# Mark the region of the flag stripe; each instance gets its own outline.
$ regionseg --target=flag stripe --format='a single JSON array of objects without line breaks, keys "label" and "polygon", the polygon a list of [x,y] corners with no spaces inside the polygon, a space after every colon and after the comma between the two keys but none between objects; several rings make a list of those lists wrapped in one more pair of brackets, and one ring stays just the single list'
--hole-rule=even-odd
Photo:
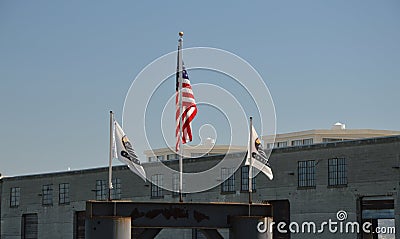
[{"label": "flag stripe", "polygon": [[[179,147],[180,141],[184,144],[188,142],[192,141],[192,137],[191,122],[197,114],[197,108],[189,78],[186,70],[184,66],[182,66],[183,71],[182,72],[182,77],[183,78],[179,79],[179,72],[177,72],[176,79],[176,116],[175,114],[176,122],[176,133],[175,131],[176,139],[176,151],[179,151]],[[179,138],[180,128],[180,122],[182,118],[182,134]],[[182,113],[180,110],[180,98],[179,94],[181,94],[182,106]],[[179,87],[180,79],[182,82],[182,87],[179,91]]]}]

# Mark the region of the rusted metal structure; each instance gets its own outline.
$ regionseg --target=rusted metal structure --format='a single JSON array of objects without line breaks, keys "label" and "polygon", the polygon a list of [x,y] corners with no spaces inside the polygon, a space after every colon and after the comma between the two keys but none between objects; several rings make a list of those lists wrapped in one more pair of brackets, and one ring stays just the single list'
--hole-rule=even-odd
[{"label": "rusted metal structure", "polygon": [[209,239],[219,239],[223,238],[217,230],[221,228],[230,228],[230,239],[249,238],[261,239],[272,238],[272,234],[269,229],[264,233],[260,233],[257,228],[258,223],[263,222],[264,226],[269,224],[272,220],[272,206],[268,204],[255,204],[235,203],[187,203],[147,202],[117,201],[87,201],[86,206],[86,238],[91,239],[131,239],[131,228],[141,228],[142,232],[139,237],[145,239],[152,239],[164,228],[193,228],[200,229],[203,234]]}]

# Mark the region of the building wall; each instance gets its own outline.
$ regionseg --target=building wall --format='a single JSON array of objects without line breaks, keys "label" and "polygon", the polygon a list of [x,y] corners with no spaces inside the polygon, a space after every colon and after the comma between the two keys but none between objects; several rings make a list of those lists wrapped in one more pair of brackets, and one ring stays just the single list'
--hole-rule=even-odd
[{"label": "building wall", "polygon": [[[383,130],[363,129],[344,129],[338,128],[334,125],[331,129],[317,129],[295,132],[273,135],[262,136],[262,140],[263,138],[266,148],[271,148],[274,144],[274,148],[278,148],[290,146],[296,146],[292,145],[292,141],[300,140],[304,140],[311,139],[313,144],[321,143],[325,142],[324,139],[329,139],[337,141],[351,140],[380,137],[400,135],[400,131]],[[283,142],[286,142],[287,146],[278,145]],[[302,144],[309,144],[306,140]]]},{"label": "building wall", "polygon": [[[253,197],[254,201],[288,200],[290,204],[290,221],[295,222],[314,221],[317,225],[330,219],[336,220],[336,213],[340,210],[345,210],[348,214],[348,221],[356,221],[360,218],[359,199],[365,196],[391,196],[395,198],[396,229],[400,232],[399,226],[400,218],[399,195],[400,169],[398,168],[400,159],[400,136],[392,137],[283,148],[274,150],[271,155],[270,161],[274,174],[274,180],[270,181],[263,175],[259,174],[256,179],[256,191]],[[85,210],[85,201],[95,199],[96,180],[107,180],[108,174],[108,168],[101,168],[77,171],[5,178],[0,181],[1,199],[1,225],[0,232],[1,238],[21,238],[21,218],[24,213],[37,213],[39,221],[39,238],[73,238],[75,212]],[[138,201],[179,201],[171,192],[165,191],[164,198],[160,199],[150,199],[150,192],[151,187],[149,182],[144,183],[141,179],[132,173],[124,166],[115,166],[113,172],[113,178],[120,178],[122,186],[122,199],[130,199]],[[235,175],[235,192],[222,194],[219,186],[205,192],[186,195],[184,201],[204,201],[247,202],[248,194],[240,191],[241,180],[240,169]],[[347,186],[341,187],[328,187],[328,159],[342,157],[346,159],[347,175]],[[298,187],[297,161],[316,160],[315,173],[316,185],[312,188],[303,189]],[[185,168],[189,171],[200,170],[214,165],[220,160],[222,156],[214,156],[193,160],[185,160]],[[356,234],[292,234],[290,238],[356,238]],[[58,187],[60,183],[70,183],[70,203],[66,205],[59,205],[58,201],[59,193]],[[53,184],[53,206],[42,206],[42,188],[43,184]],[[191,238],[191,230],[172,231],[164,230],[157,238],[161,239],[168,238],[172,235],[176,238]],[[10,208],[10,191],[11,187],[21,187],[20,205],[15,208]],[[172,167],[177,167],[177,161],[167,163]]]},{"label": "building wall", "polygon": [[[315,220],[317,223],[325,221],[329,219],[336,219],[336,212],[340,210],[345,210],[349,215],[348,221],[357,221],[357,200],[364,196],[373,196],[392,195],[398,202],[399,170],[393,168],[396,159],[400,153],[400,146],[399,142],[380,144],[378,140],[365,140],[363,141],[344,142],[333,144],[329,144],[314,146],[304,146],[302,151],[295,151],[291,149],[282,149],[272,154],[270,161],[276,176],[275,180],[271,182],[267,181],[264,189],[259,193],[267,200],[288,198],[291,206],[291,220],[299,222]],[[346,158],[348,183],[347,187],[328,187],[328,158],[342,157]],[[297,189],[297,164],[292,163],[300,160],[316,160],[316,185],[315,189]],[[320,238],[320,235],[293,235],[293,238]],[[347,235],[343,234],[340,238],[355,238],[354,235]],[[323,238],[337,238],[337,235],[324,235]],[[294,176],[289,176],[284,172],[296,172]],[[276,174],[276,172],[282,172],[282,174]]]},{"label": "building wall", "polygon": [[[3,187],[3,183],[2,178],[0,178],[0,238],[2,238],[1,234],[2,236],[3,221],[3,217],[1,216],[2,214],[2,209],[3,205],[2,201],[3,195],[2,191]],[[1,174],[0,176],[1,177]]]}]

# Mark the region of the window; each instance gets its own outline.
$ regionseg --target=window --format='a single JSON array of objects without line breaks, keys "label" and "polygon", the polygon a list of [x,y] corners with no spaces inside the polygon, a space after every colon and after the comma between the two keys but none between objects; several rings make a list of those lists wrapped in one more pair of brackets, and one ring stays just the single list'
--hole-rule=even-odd
[{"label": "window", "polygon": [[345,158],[333,158],[328,160],[328,182],[329,186],[346,185],[347,185],[347,181],[346,168]]},{"label": "window", "polygon": [[313,144],[313,139],[311,138],[307,139],[304,139],[303,141],[303,145],[309,145]]},{"label": "window", "polygon": [[293,140],[292,142],[292,146],[299,146],[303,144],[303,140]]},{"label": "window", "polygon": [[20,204],[20,188],[18,187],[13,187],[12,189],[11,187],[10,196],[10,207],[18,207]]},{"label": "window", "polygon": [[[249,166],[242,166],[241,169],[241,191],[248,191],[249,189]],[[252,190],[255,191],[256,189],[256,178],[253,178],[252,181]]]},{"label": "window", "polygon": [[176,154],[168,154],[167,156],[167,160],[174,160],[178,159],[178,155]]},{"label": "window", "polygon": [[314,160],[310,160],[308,161],[299,161],[298,164],[298,187],[302,188],[303,187],[315,187],[315,162]]},{"label": "window", "polygon": [[[174,197],[178,197],[179,195],[179,173],[174,173],[173,176],[173,189],[172,196]],[[183,188],[185,188],[185,182],[183,182]],[[185,192],[182,196],[186,196]]]},{"label": "window", "polygon": [[313,138],[307,138],[309,139],[305,139],[293,140],[292,142],[292,146],[310,145],[313,144]]},{"label": "window", "polygon": [[277,142],[277,146],[278,148],[287,147],[288,145],[287,141],[283,141],[281,142]]},{"label": "window", "polygon": [[42,188],[42,205],[46,206],[54,204],[53,203],[53,191],[52,184],[47,184],[49,185],[43,185]]},{"label": "window", "polygon": [[274,146],[274,144],[272,143],[267,143],[266,146],[267,149],[272,149]]},{"label": "window", "polygon": [[114,178],[112,181],[113,188],[111,190],[111,199],[113,200],[117,200],[121,199],[121,179],[119,178]]},{"label": "window", "polygon": [[163,175],[159,174],[155,174],[157,175],[152,175],[151,180],[152,184],[151,185],[151,198],[163,198],[163,190],[161,187],[163,184]]},{"label": "window", "polygon": [[179,175],[178,173],[174,173],[173,176],[173,189],[172,196],[175,197],[179,196]]},{"label": "window", "polygon": [[163,155],[159,155],[158,157],[157,155],[157,160],[159,161],[163,161],[164,160],[164,156]]},{"label": "window", "polygon": [[106,200],[107,198],[107,192],[106,181],[104,180],[96,180],[96,200]]},{"label": "window", "polygon": [[[96,200],[107,200],[108,196],[108,181],[104,180],[96,180],[96,190],[95,188],[96,196]],[[113,188],[112,188],[110,193],[111,193],[110,197],[112,200],[116,200],[121,199],[121,194],[122,196],[121,189],[121,180],[118,178],[113,178],[112,181]]]},{"label": "window", "polygon": [[346,139],[342,138],[338,139],[340,138],[324,138],[321,140],[325,143],[332,142],[342,141],[349,140],[351,139]]},{"label": "window", "polygon": [[235,192],[235,180],[234,169],[232,168],[222,168],[221,170],[221,174],[223,182],[221,186],[221,192],[226,193],[226,192],[230,193]]},{"label": "window", "polygon": [[31,213],[33,214],[23,214],[22,216],[21,229],[21,238],[24,239],[37,239],[38,237],[38,217],[36,213]]},{"label": "window", "polygon": [[62,183],[60,184],[59,185],[59,204],[69,204],[70,202],[69,194],[69,190],[70,184],[68,183]]},{"label": "window", "polygon": [[[179,173],[174,173],[172,176],[172,185],[173,189],[172,193],[172,197],[179,197]],[[183,181],[182,186],[184,189],[185,187],[185,181]],[[183,193],[182,196],[185,197],[186,197],[186,193]]]},{"label": "window", "polygon": [[150,156],[149,158],[148,156],[148,162],[155,162],[156,161],[154,156]]},{"label": "window", "polygon": [[328,142],[332,142],[341,141],[341,139],[331,138],[324,138],[323,137],[322,142],[327,143]]}]

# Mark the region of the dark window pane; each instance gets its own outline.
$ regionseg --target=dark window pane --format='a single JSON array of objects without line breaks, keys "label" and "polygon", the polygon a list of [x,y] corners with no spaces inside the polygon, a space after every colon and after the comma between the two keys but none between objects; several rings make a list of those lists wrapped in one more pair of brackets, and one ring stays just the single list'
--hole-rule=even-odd
[{"label": "dark window pane", "polygon": [[343,185],[347,185],[347,180],[346,169],[345,158],[333,158],[328,160],[328,180],[329,186]]},{"label": "dark window pane", "polygon": [[307,161],[299,161],[298,164],[298,187],[314,187],[315,185],[315,162],[314,160],[311,160]]}]

